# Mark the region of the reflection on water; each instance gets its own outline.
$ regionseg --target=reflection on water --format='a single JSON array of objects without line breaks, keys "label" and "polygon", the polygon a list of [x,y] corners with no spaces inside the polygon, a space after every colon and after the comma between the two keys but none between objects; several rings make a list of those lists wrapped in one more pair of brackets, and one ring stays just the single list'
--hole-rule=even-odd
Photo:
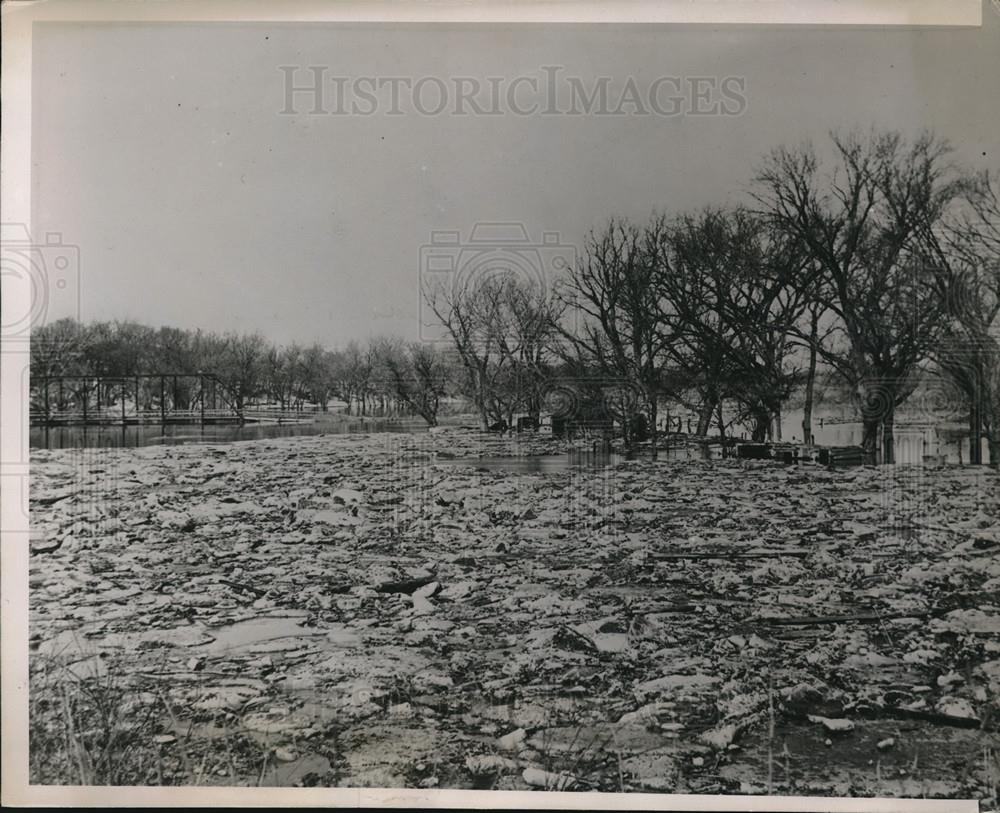
[{"label": "reflection on water", "polygon": [[[30,447],[53,449],[89,447],[137,447],[142,446],[217,443],[325,434],[394,433],[420,433],[428,431],[422,420],[378,421],[357,420],[327,420],[306,424],[207,424],[129,425],[34,427],[29,432]],[[919,464],[930,458],[953,464],[969,462],[970,439],[960,431],[931,425],[908,426],[904,423],[895,427],[896,461],[902,464]],[[569,454],[514,458],[493,458],[437,459],[439,463],[527,473],[557,472],[569,468],[614,466],[624,458],[598,449],[575,451]],[[815,443],[821,446],[840,446],[861,445],[861,422],[829,422],[821,412],[812,420]],[[660,438],[661,459],[689,459],[721,455],[718,445],[702,448],[674,442],[668,446],[667,438]],[[787,442],[800,442],[802,413],[800,409],[782,415],[782,439]],[[983,439],[983,460],[988,461],[988,446]]]},{"label": "reflection on water", "polygon": [[32,427],[29,432],[30,447],[52,449],[91,447],[129,447],[229,442],[325,434],[345,434],[383,432],[414,432],[427,431],[423,421],[336,421],[306,424],[246,424],[241,426],[234,424],[176,424],[160,425]]},{"label": "reflection on water", "polygon": [[[908,425],[902,420],[894,428],[896,462],[902,464],[920,464],[927,457],[941,458],[946,463],[968,463],[970,459],[970,438],[963,431],[930,424]],[[830,422],[831,414],[819,412],[812,419],[812,432],[816,444],[822,446],[853,446],[862,444],[862,425],[860,421],[842,422]],[[783,441],[800,442],[803,436],[802,423],[803,413],[800,409],[782,414]],[[984,437],[982,444],[984,461],[988,461],[988,446]]]}]

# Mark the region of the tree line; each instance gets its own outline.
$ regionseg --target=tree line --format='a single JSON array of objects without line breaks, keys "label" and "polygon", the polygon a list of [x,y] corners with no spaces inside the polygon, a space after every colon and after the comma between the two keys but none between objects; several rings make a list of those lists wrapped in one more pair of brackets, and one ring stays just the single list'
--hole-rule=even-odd
[{"label": "tree line", "polygon": [[[365,342],[352,342],[337,350],[319,344],[279,346],[254,333],[217,333],[168,327],[154,328],[131,321],[80,323],[68,318],[38,327],[32,334],[30,369],[36,401],[40,387],[54,388],[52,383],[63,377],[62,400],[102,404],[97,379],[105,380],[103,398],[134,397],[133,379],[139,375],[164,376],[169,380],[168,395],[172,407],[188,408],[201,396],[198,376],[207,375],[221,383],[223,400],[240,416],[252,403],[269,402],[284,410],[302,409],[306,405],[327,412],[333,400],[343,402],[346,413],[361,416],[416,415],[435,425],[441,401],[450,391],[452,359],[432,345],[405,342],[395,337],[377,337]],[[147,407],[161,398],[155,381],[140,384],[139,392]]]},{"label": "tree line", "polygon": [[996,176],[965,172],[952,161],[949,144],[926,132],[909,141],[896,132],[834,133],[822,154],[811,145],[777,148],[760,160],[744,204],[670,215],[655,212],[644,225],[617,218],[589,234],[579,262],[558,277],[535,279],[510,273],[467,274],[425,285],[424,297],[448,334],[460,361],[463,389],[486,422],[521,409],[537,412],[556,378],[576,382],[569,398],[585,403],[597,394],[624,429],[626,444],[637,440],[632,427],[649,427],[655,455],[658,414],[663,404],[679,403],[697,414],[700,435],[715,423],[723,437],[733,413],[758,441],[772,436],[783,406],[798,387],[804,389],[803,439],[810,439],[816,377],[826,370],[852,397],[862,421],[862,444],[869,454],[893,463],[895,413],[929,374],[946,379],[969,422],[973,462],[982,462],[978,439],[986,437],[993,466],[1000,460],[1000,211]]}]

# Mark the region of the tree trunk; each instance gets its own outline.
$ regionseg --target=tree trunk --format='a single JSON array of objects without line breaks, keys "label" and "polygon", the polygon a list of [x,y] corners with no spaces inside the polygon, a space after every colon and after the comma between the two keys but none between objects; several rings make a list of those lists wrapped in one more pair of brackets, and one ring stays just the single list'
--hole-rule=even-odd
[{"label": "tree trunk", "polygon": [[987,451],[989,458],[988,465],[993,468],[1000,468],[1000,401],[992,402],[992,388],[988,388],[984,393],[983,404],[984,408],[982,415],[983,434],[987,442]]},{"label": "tree trunk", "polygon": [[656,460],[658,455],[657,442],[657,429],[658,407],[656,399],[654,396],[650,407],[651,421],[651,456],[653,460]]},{"label": "tree trunk", "polygon": [[627,408],[624,407],[618,411],[622,432],[622,438],[625,451],[626,457],[630,457],[633,452],[633,416],[628,412]]},{"label": "tree trunk", "polygon": [[770,427],[770,417],[766,411],[762,410],[755,410],[753,414],[753,424],[751,432],[751,440],[755,443],[763,443],[767,438]]},{"label": "tree trunk", "polygon": [[813,442],[812,429],[812,411],[813,397],[816,387],[816,343],[819,331],[819,317],[813,314],[811,327],[809,333],[809,369],[806,375],[806,402],[802,412],[802,442],[811,447]]},{"label": "tree trunk", "polygon": [[540,421],[541,413],[541,400],[540,395],[537,389],[533,389],[528,399],[527,411],[528,415],[534,426],[538,426]]},{"label": "tree trunk", "polygon": [[862,422],[862,446],[866,455],[872,462],[876,462],[877,452],[878,436],[880,421],[874,418],[865,418]]},{"label": "tree trunk", "polygon": [[716,407],[717,421],[720,434],[720,439],[722,456],[726,458],[726,441],[725,426],[723,414],[723,405],[721,399],[717,403]]},{"label": "tree trunk", "polygon": [[970,406],[969,422],[970,426],[970,451],[969,462],[973,465],[982,465],[982,428],[983,424],[982,405],[978,376],[973,384],[973,391]]},{"label": "tree trunk", "polygon": [[[857,387],[856,396],[862,420],[862,445],[867,459],[875,465],[879,462],[879,431],[885,421],[890,423],[889,433],[891,438],[892,430],[891,425],[894,409],[895,392],[876,381],[862,380]],[[883,441],[882,449],[883,453],[886,445]],[[883,457],[883,462],[890,462]]]},{"label": "tree trunk", "polygon": [[479,368],[475,374],[475,399],[480,412],[481,426],[482,430],[486,431],[490,425],[490,418],[488,412],[486,392],[484,381],[485,371]]},{"label": "tree trunk", "polygon": [[895,464],[894,445],[894,408],[891,407],[888,411],[882,422],[883,436],[883,453],[882,460],[883,464]]},{"label": "tree trunk", "polygon": [[698,421],[696,434],[700,437],[707,436],[713,413],[715,410],[715,404],[708,400],[705,404],[703,404],[698,416]]}]

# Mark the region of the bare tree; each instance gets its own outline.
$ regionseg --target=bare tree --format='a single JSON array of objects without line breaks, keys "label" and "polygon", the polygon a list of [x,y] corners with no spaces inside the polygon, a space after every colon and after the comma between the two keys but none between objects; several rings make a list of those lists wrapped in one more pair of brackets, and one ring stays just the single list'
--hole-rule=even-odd
[{"label": "bare tree", "polygon": [[34,328],[32,332],[30,346],[30,372],[32,378],[43,378],[71,374],[78,366],[82,344],[85,339],[83,326],[71,319],[62,319],[55,322]]},{"label": "bare tree", "polygon": [[335,392],[336,386],[336,379],[335,368],[337,359],[335,353],[319,344],[313,344],[302,350],[302,386],[304,391],[315,404],[324,412],[328,411],[329,403]]},{"label": "bare tree", "polygon": [[258,334],[238,334],[230,333],[223,337],[214,372],[223,384],[232,400],[232,406],[240,419],[244,419],[246,404],[261,392],[265,358],[268,346],[264,338]]},{"label": "bare tree", "polygon": [[982,464],[981,437],[986,436],[991,466],[1000,467],[1000,204],[995,177],[985,173],[970,181],[960,204],[940,228],[927,228],[921,237],[933,261],[934,281],[937,294],[944,305],[946,318],[940,341],[933,354],[937,366],[965,398],[970,428],[970,463]]},{"label": "bare tree", "polygon": [[57,409],[66,409],[66,388],[61,385],[53,389],[51,378],[76,374],[79,370],[81,351],[86,340],[85,328],[73,319],[62,319],[52,323],[43,325],[32,330],[30,344],[30,372],[32,393],[38,397],[36,408],[41,408],[48,419],[54,397]]},{"label": "bare tree", "polygon": [[370,346],[362,347],[357,341],[352,341],[338,354],[337,375],[337,388],[339,396],[347,403],[346,414],[352,414],[352,402],[356,407],[355,412],[363,417],[366,413],[370,386],[374,370],[374,354]]},{"label": "bare tree", "polygon": [[583,367],[590,367],[618,390],[634,393],[639,397],[620,397],[615,399],[624,412],[621,416],[626,444],[632,444],[630,429],[638,412],[648,417],[652,433],[653,456],[657,449],[656,435],[657,411],[670,337],[663,328],[667,323],[660,294],[656,249],[661,242],[666,225],[663,220],[654,220],[644,232],[627,221],[612,219],[602,232],[589,234],[582,259],[561,294],[578,319],[575,328],[562,330],[570,360]]},{"label": "bare tree", "polygon": [[829,299],[824,303],[843,328],[845,348],[818,348],[821,356],[845,378],[854,394],[862,415],[864,448],[874,457],[880,427],[883,434],[883,461],[894,462],[893,429],[895,410],[915,388],[914,371],[936,342],[942,322],[940,302],[927,282],[927,260],[917,239],[921,231],[938,221],[961,187],[946,160],[950,147],[926,133],[907,145],[899,134],[872,132],[866,137],[833,135],[834,168],[822,173],[820,161],[810,146],[794,150],[780,148],[767,157],[757,174],[757,198],[774,224],[807,249],[818,270],[829,284]]},{"label": "bare tree", "polygon": [[426,421],[429,426],[436,426],[441,398],[446,394],[449,380],[449,370],[446,361],[433,345],[416,342],[405,346],[397,342],[382,342],[379,354],[380,364],[387,374],[387,382],[395,397]]},{"label": "bare tree", "polygon": [[804,263],[803,255],[792,242],[770,229],[764,221],[745,209],[709,209],[694,215],[684,215],[662,232],[666,236],[659,244],[660,273],[658,278],[671,342],[666,348],[673,364],[700,393],[699,433],[705,433],[714,411],[721,435],[726,434],[721,406],[724,399],[732,399],[741,408],[740,419],[752,421],[754,439],[760,441],[772,435],[774,426],[780,427],[780,411],[797,379],[797,371],[786,364],[792,352],[791,331],[807,301],[795,284]]},{"label": "bare tree", "polygon": [[279,404],[282,410],[289,409],[300,399],[304,381],[304,357],[302,348],[294,343],[286,347],[271,346],[267,350],[263,365],[263,377],[268,392]]},{"label": "bare tree", "polygon": [[[828,346],[830,338],[837,329],[836,321],[826,318],[828,297],[808,286],[801,287],[806,296],[806,308],[803,314],[805,325],[792,330],[793,338],[797,338],[800,346],[804,346],[808,355],[808,359],[804,384],[804,397],[802,427],[804,444],[813,444],[812,420],[820,351]],[[822,277],[810,275],[814,283],[822,285]]]},{"label": "bare tree", "polygon": [[502,289],[503,307],[500,312],[506,316],[506,325],[499,332],[501,351],[511,357],[517,385],[516,402],[519,409],[526,411],[536,424],[539,418],[547,380],[550,375],[552,354],[558,334],[558,325],[565,308],[564,303],[551,292],[546,292],[527,284],[515,284],[509,279]]},{"label": "bare tree", "polygon": [[522,280],[511,274],[496,274],[489,276],[470,276],[423,290],[425,300],[450,336],[463,371],[461,391],[475,404],[483,427],[499,422],[510,424],[515,413],[522,410],[538,415],[547,359],[563,305],[551,291],[538,284]]}]

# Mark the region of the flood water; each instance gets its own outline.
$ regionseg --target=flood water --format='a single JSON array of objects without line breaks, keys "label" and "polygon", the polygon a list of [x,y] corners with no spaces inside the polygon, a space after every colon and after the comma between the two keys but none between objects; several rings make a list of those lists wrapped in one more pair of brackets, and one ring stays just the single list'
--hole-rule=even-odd
[{"label": "flood water", "polygon": [[[970,459],[970,440],[968,436],[944,426],[925,423],[908,425],[901,419],[894,428],[896,462],[902,464],[921,464],[926,457],[938,457],[949,464],[968,463]],[[853,446],[862,444],[862,425],[860,421],[840,422],[830,422],[832,414],[819,411],[812,419],[812,433],[816,444],[820,446]],[[802,410],[795,410],[782,414],[782,433],[784,441],[799,442],[802,438]],[[984,438],[982,442],[983,462],[988,461],[988,446]]]},{"label": "flood water", "polygon": [[[296,424],[170,424],[40,427],[32,427],[29,432],[29,447],[43,449],[133,447],[157,445],[205,444],[327,434],[400,433],[424,433],[428,428],[423,420],[375,421],[357,419]],[[947,429],[926,425],[909,427],[900,422],[895,431],[896,462],[903,464],[919,464],[929,457],[953,464],[966,463],[970,460],[970,439]],[[505,458],[438,459],[439,463],[526,473],[554,472],[570,467],[598,467],[617,464],[623,457],[605,454],[602,459],[591,460],[577,455],[593,456],[588,452],[570,452],[570,460],[564,455]],[[821,412],[813,420],[814,441],[821,446],[847,446],[861,444],[861,422],[827,422]],[[801,410],[782,415],[783,440],[794,442],[801,440]],[[683,444],[664,449],[665,443],[661,440],[660,456],[664,459],[691,459],[705,456],[701,450]],[[988,446],[983,440],[983,461],[988,461]],[[710,454],[717,456],[719,451],[716,445]]]},{"label": "flood water", "polygon": [[29,448],[54,449],[92,447],[136,447],[157,445],[205,444],[327,434],[350,434],[383,432],[410,433],[427,431],[424,421],[375,422],[365,421],[344,421],[295,424],[206,424],[170,424],[86,426],[33,427],[29,431]]}]

